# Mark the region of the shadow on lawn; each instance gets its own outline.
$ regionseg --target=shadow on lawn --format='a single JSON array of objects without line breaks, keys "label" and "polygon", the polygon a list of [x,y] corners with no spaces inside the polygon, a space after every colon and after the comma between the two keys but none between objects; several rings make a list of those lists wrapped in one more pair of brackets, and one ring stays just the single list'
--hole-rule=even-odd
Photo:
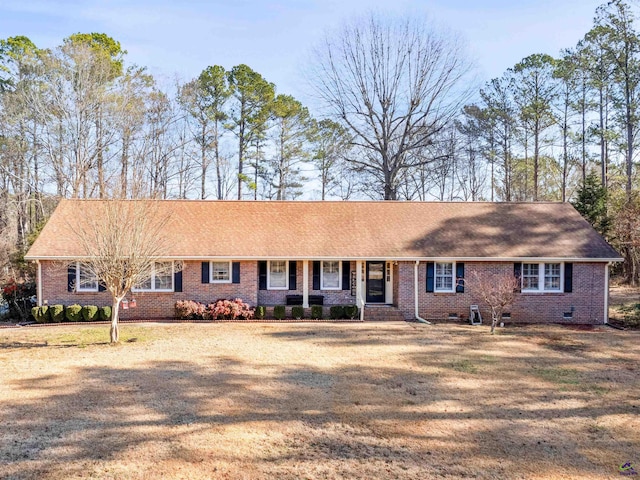
[{"label": "shadow on lawn", "polygon": [[[110,460],[135,447],[151,443],[180,444],[185,437],[216,432],[221,440],[226,427],[262,423],[288,432],[282,447],[262,456],[267,468],[275,468],[287,461],[306,462],[366,458],[368,467],[375,469],[394,461],[396,470],[387,470],[389,477],[413,474],[511,476],[522,462],[538,466],[537,475],[543,477],[548,464],[571,475],[604,475],[609,466],[594,463],[579,443],[576,431],[556,431],[549,439],[549,427],[576,429],[575,419],[597,419],[603,416],[636,413],[627,402],[611,404],[577,384],[558,384],[556,389],[548,386],[550,380],[529,364],[536,354],[541,366],[572,368],[614,371],[617,365],[600,366],[601,360],[535,347],[506,349],[510,356],[496,360],[490,344],[472,336],[460,337],[455,345],[444,346],[421,335],[415,341],[423,342],[422,348],[412,348],[401,367],[373,368],[361,363],[325,370],[304,365],[277,366],[251,363],[232,357],[211,357],[209,366],[181,361],[147,364],[139,368],[82,367],[72,376],[52,375],[18,382],[9,386],[25,393],[22,401],[1,406],[4,433],[0,441],[0,469],[9,468],[15,478],[42,478],[64,465],[66,476],[86,474],[84,462]],[[623,439],[614,439],[605,431],[594,430],[589,442],[593,449],[618,449],[622,459],[637,452],[638,445]],[[280,338],[307,340],[309,336],[342,345],[364,346],[360,336],[348,331],[339,338],[330,335],[328,329],[310,336],[301,331]],[[512,362],[508,372],[500,372],[500,362]],[[597,384],[598,378],[579,377],[581,382]],[[632,375],[630,388],[639,387],[635,371]],[[475,397],[472,404],[464,401],[470,389]],[[184,458],[184,449],[166,455]],[[216,445],[206,445],[217,456]],[[376,333],[371,342],[383,341]],[[611,457],[611,467],[620,459]],[[376,330],[384,337],[384,328]]]}]

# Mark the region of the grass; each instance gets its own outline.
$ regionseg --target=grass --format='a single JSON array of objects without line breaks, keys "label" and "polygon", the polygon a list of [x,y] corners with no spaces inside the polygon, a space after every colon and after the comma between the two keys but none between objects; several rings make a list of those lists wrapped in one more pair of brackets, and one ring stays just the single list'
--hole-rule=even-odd
[{"label": "grass", "polygon": [[553,383],[565,385],[578,385],[581,383],[578,371],[574,369],[560,368],[555,368],[541,368],[535,370],[536,374],[541,378],[546,381]]},{"label": "grass", "polygon": [[615,284],[610,287],[610,295],[609,314],[611,323],[629,329],[640,329],[640,287],[634,287],[627,285]]},{"label": "grass", "polygon": [[639,332],[601,327],[583,331],[550,325],[500,329],[500,335],[489,335],[487,327],[393,323],[357,324],[126,324],[121,327],[122,344],[108,345],[108,326],[75,325],[0,330],[0,477],[10,479],[122,478],[135,479],[161,478],[290,479],[352,478],[356,479],[471,478],[593,479],[617,477],[620,463],[640,461],[640,369]]},{"label": "grass", "polygon": [[450,364],[451,368],[459,372],[461,372],[473,374],[477,373],[478,369],[470,360],[466,359],[459,359],[454,361]]},{"label": "grass", "polygon": [[[84,348],[88,346],[109,345],[109,327],[104,325],[88,327],[84,327],[75,326],[63,326],[55,328],[40,327],[27,332],[22,336],[26,341],[17,343],[11,339],[14,335],[0,335],[0,348],[15,348],[20,345],[25,348],[46,346],[51,347],[71,347]],[[121,333],[120,337],[121,343],[146,342],[154,337],[154,331],[147,328],[134,326],[121,327]]]}]

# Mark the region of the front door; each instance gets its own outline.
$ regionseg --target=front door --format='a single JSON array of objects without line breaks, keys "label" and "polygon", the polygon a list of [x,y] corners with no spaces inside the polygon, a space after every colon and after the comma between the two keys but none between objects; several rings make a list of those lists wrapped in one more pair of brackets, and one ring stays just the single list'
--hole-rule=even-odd
[{"label": "front door", "polygon": [[385,303],[385,261],[368,261],[366,264],[366,302],[371,303]]}]

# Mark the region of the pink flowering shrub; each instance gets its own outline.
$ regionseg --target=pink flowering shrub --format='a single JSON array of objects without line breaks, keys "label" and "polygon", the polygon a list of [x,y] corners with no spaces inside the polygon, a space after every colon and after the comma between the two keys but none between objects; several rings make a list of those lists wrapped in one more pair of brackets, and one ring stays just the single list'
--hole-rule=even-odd
[{"label": "pink flowering shrub", "polygon": [[182,301],[177,301],[175,307],[175,316],[179,319],[196,319],[219,320],[224,319],[228,320],[243,319],[250,319],[254,317],[255,310],[239,298],[232,300],[222,299],[207,305],[197,302],[188,300]]},{"label": "pink flowering shrub", "polygon": [[175,317],[179,319],[203,319],[206,311],[206,307],[203,303],[187,300],[182,301],[177,301],[175,307]]},{"label": "pink flowering shrub", "polygon": [[209,318],[214,319],[225,319],[229,320],[238,319],[249,319],[253,318],[255,310],[245,303],[239,298],[232,300],[221,299],[212,304],[208,305],[207,307]]}]

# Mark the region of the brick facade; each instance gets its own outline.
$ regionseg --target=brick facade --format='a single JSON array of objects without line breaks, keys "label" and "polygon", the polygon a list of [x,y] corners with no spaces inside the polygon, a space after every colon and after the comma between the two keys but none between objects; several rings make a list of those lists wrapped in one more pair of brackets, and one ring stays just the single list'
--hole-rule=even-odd
[{"label": "brick facade", "polygon": [[[179,300],[192,300],[207,303],[220,299],[240,298],[251,305],[257,305],[257,264],[253,261],[246,261],[240,262],[240,284],[224,283],[201,283],[201,261],[184,261],[182,270],[183,284],[183,292],[137,292],[128,294],[127,299],[135,298],[137,303],[137,309],[120,310],[121,318],[125,319],[144,318],[173,318],[175,302]],[[67,292],[67,264],[42,261],[42,302],[46,302],[50,305],[58,303],[68,305],[73,304],[102,306],[111,304],[111,299],[108,292]]]},{"label": "brick facade", "polygon": [[[571,293],[519,293],[513,306],[505,310],[511,313],[512,322],[521,323],[553,323],[600,324],[604,323],[605,287],[605,263],[573,263],[573,287]],[[485,321],[489,321],[490,313],[480,298],[473,294],[472,289],[467,286],[464,293],[426,293],[426,262],[421,262],[419,266],[419,292],[418,299],[420,316],[427,319],[446,319],[452,312],[468,318],[470,305],[477,304]],[[414,318],[414,270],[415,262],[399,262],[399,278],[396,295],[398,305],[406,319]],[[473,272],[489,271],[493,273],[513,273],[513,262],[465,262],[465,278],[470,278]],[[564,313],[573,311],[573,319],[564,319]]]},{"label": "brick facade", "polygon": [[[121,310],[122,319],[139,318],[168,318],[173,316],[175,301],[188,299],[207,303],[222,298],[241,298],[252,306],[285,304],[286,295],[294,294],[303,295],[303,261],[297,261],[297,290],[258,290],[258,266],[256,261],[240,261],[240,284],[201,283],[201,261],[185,261],[182,273],[183,292],[168,293],[142,292],[133,294],[137,302],[137,309]],[[515,303],[509,310],[514,322],[541,322],[588,324],[599,324],[604,322],[605,288],[605,263],[573,263],[573,293],[519,293]],[[470,304],[479,304],[484,320],[488,321],[490,316],[482,301],[474,295],[470,288],[466,288],[464,293],[426,293],[426,264],[422,261],[419,266],[419,313],[425,319],[446,319],[452,312],[468,317]],[[67,265],[41,260],[42,278],[42,301],[50,305],[54,304],[109,305],[111,301],[108,292],[67,292]],[[393,267],[393,304],[399,308],[406,319],[414,318],[414,262],[401,261]],[[353,304],[356,300],[349,290],[313,290],[312,261],[309,265],[309,295],[324,295],[324,305]],[[513,272],[513,262],[465,262],[465,277],[469,278],[473,271]],[[573,311],[573,319],[565,319],[563,313]],[[351,271],[355,271],[356,262],[351,262]]]},{"label": "brick facade", "polygon": [[[258,290],[258,305],[285,305],[287,295],[303,295],[303,261],[296,261],[296,290]],[[310,295],[320,295],[324,296],[324,305],[344,305],[356,303],[356,297],[351,295],[351,290],[313,290],[313,262],[309,260],[309,269],[308,290]],[[350,262],[350,271],[355,271],[356,261]]]}]

